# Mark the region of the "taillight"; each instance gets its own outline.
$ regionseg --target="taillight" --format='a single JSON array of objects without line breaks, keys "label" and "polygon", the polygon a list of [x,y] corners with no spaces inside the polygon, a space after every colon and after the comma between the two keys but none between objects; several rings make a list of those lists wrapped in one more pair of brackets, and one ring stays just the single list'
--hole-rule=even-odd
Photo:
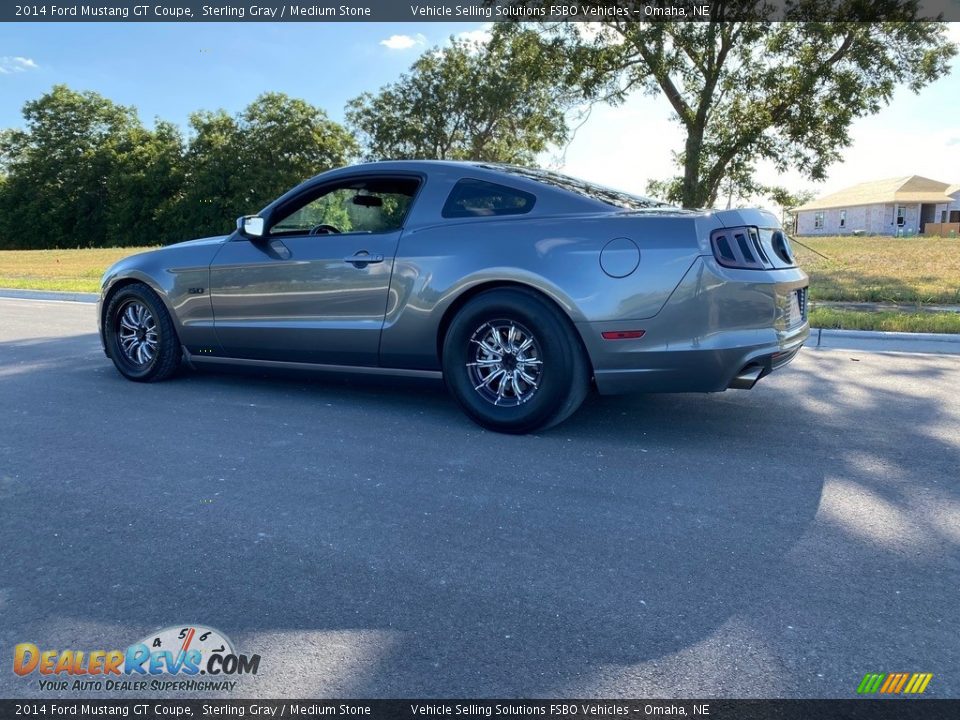
[{"label": "taillight", "polygon": [[791,246],[788,236],[783,232],[779,230],[773,232],[772,241],[772,245],[775,253],[785,262],[791,264],[795,264]]},{"label": "taillight", "polygon": [[716,229],[711,234],[711,244],[714,256],[719,264],[729,268],[752,269],[771,269],[773,266],[762,245],[758,228],[751,226]]}]

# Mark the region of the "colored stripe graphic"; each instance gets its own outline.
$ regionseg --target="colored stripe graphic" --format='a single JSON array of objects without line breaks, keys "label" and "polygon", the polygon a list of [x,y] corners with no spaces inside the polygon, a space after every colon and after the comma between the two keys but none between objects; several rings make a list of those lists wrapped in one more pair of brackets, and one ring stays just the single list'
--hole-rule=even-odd
[{"label": "colored stripe graphic", "polygon": [[881,683],[886,676],[885,674],[871,673],[866,673],[857,690],[858,694],[871,694],[877,692]]},{"label": "colored stripe graphic", "polygon": [[903,692],[913,694],[919,694],[923,693],[932,678],[932,674],[928,673],[914,673]]},{"label": "colored stripe graphic", "polygon": [[888,675],[886,680],[880,690],[880,693],[885,694],[892,694],[899,693],[902,686],[909,676],[907,673],[893,673]]},{"label": "colored stripe graphic", "polygon": [[857,688],[857,694],[872,694],[876,693],[887,694],[920,694],[925,691],[933,676],[931,673],[866,673]]},{"label": "colored stripe graphic", "polygon": [[900,693],[904,685],[907,681],[911,674],[906,673],[902,673],[899,680],[896,685],[892,692]]}]

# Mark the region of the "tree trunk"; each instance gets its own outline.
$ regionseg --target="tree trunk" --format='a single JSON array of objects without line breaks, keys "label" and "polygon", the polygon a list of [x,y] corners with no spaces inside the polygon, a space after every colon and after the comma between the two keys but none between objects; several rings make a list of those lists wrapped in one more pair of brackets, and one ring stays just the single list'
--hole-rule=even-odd
[{"label": "tree trunk", "polygon": [[684,174],[681,197],[683,208],[693,209],[701,207],[703,203],[700,178],[700,167],[703,138],[703,128],[690,128],[686,139],[684,159]]}]

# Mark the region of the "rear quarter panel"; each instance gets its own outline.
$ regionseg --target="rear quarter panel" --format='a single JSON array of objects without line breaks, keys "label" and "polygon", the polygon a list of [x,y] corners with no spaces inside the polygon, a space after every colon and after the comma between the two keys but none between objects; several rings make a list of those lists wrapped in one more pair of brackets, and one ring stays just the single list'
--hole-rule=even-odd
[{"label": "rear quarter panel", "polygon": [[[412,228],[401,237],[393,272],[380,351],[381,364],[395,367],[438,368],[438,328],[442,316],[463,295],[489,283],[515,283],[535,288],[555,301],[575,323],[651,318],[658,313],[700,253],[702,238],[720,224],[709,215],[607,213],[447,220]],[[611,239],[629,237],[640,250],[640,263],[633,273],[623,278],[611,278],[600,267],[600,252]]]}]

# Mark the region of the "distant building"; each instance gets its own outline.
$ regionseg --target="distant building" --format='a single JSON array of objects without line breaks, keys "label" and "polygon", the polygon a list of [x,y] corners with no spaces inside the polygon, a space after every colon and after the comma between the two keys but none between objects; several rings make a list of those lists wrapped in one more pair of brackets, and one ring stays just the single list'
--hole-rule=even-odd
[{"label": "distant building", "polygon": [[863,183],[820,198],[792,210],[796,219],[794,231],[797,235],[843,235],[847,234],[890,235],[913,235],[921,233],[947,235],[960,235],[960,184],[951,185],[915,175]]}]

